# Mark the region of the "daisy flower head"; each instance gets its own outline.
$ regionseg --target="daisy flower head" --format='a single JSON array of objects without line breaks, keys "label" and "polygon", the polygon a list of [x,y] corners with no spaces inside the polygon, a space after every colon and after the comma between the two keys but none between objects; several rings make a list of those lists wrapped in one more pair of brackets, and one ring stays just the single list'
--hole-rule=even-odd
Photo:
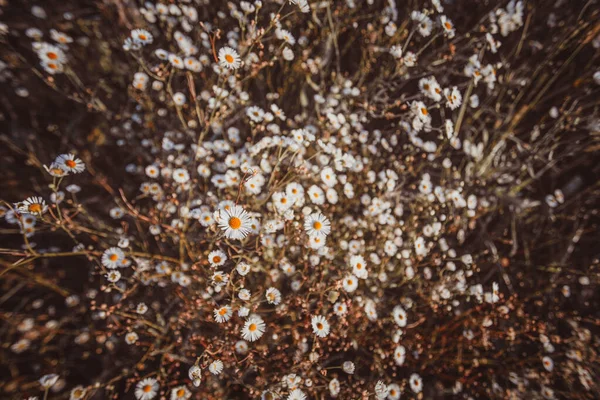
[{"label": "daisy flower head", "polygon": [[202,371],[200,367],[197,365],[193,365],[188,371],[188,375],[192,382],[195,387],[199,387],[201,382],[202,375]]},{"label": "daisy flower head", "polygon": [[219,375],[223,370],[223,362],[220,360],[214,360],[209,366],[209,371],[214,375]]},{"label": "daisy flower head", "polygon": [[315,185],[312,185],[308,190],[308,195],[312,202],[313,203],[317,205],[321,205],[324,204],[325,200],[325,194],[323,190],[319,187]]},{"label": "daisy flower head", "polygon": [[173,99],[174,103],[178,106],[182,106],[186,104],[187,100],[185,95],[183,93],[179,92],[178,92],[173,95]]},{"label": "daisy flower head", "polygon": [[240,206],[235,205],[226,210],[221,210],[219,214],[219,227],[223,230],[226,237],[231,239],[238,240],[245,238],[251,231],[250,225],[251,219],[250,214]]},{"label": "daisy flower head", "polygon": [[404,363],[406,355],[406,350],[404,346],[400,345],[398,346],[397,346],[394,352],[394,360],[398,366],[402,366]]},{"label": "daisy flower head", "polygon": [[325,245],[326,239],[327,238],[316,235],[314,236],[309,236],[309,240],[308,245],[311,249],[316,250],[323,248]]},{"label": "daisy flower head", "polygon": [[55,162],[53,162],[48,166],[44,165],[44,168],[51,176],[56,177],[63,177],[67,175],[68,175],[68,171]]},{"label": "daisy flower head", "polygon": [[227,260],[228,259],[226,255],[223,251],[219,250],[215,250],[208,254],[208,259],[211,265],[211,266],[215,267],[223,265]]},{"label": "daisy flower head", "polygon": [[130,35],[134,42],[139,44],[142,45],[151,44],[153,41],[153,37],[147,30],[141,29],[135,29],[131,31],[131,35]]},{"label": "daisy flower head", "polygon": [[445,35],[449,38],[453,38],[455,35],[455,31],[454,27],[452,23],[445,15],[441,15],[440,18],[440,22],[444,30]]},{"label": "daisy flower head", "polygon": [[282,214],[286,211],[291,208],[295,201],[288,196],[286,192],[275,192],[272,197],[273,204],[278,211]]},{"label": "daisy flower head", "polygon": [[137,333],[135,332],[130,332],[125,335],[125,342],[130,345],[135,343],[138,341],[139,337]]},{"label": "daisy flower head", "polygon": [[58,64],[62,64],[66,62],[66,55],[60,47],[47,43],[42,43],[34,47],[38,56],[41,61],[53,62]]},{"label": "daisy flower head", "polygon": [[342,281],[342,286],[345,291],[349,293],[351,293],[355,291],[358,286],[358,278],[354,275],[350,275],[346,276]]},{"label": "daisy flower head", "polygon": [[189,389],[182,385],[174,388],[171,390],[171,394],[170,399],[173,400],[186,400],[190,398],[192,394]]},{"label": "daisy flower head", "polygon": [[375,393],[376,397],[378,400],[382,400],[386,399],[389,393],[388,388],[388,387],[383,381],[379,380],[376,384],[375,389]]},{"label": "daisy flower head", "polygon": [[179,69],[183,69],[185,66],[183,59],[175,54],[172,53],[168,55],[168,59],[171,65]]},{"label": "daisy flower head", "polygon": [[401,390],[398,384],[389,384],[387,388],[388,396],[387,398],[391,400],[396,400],[400,399],[401,394]]},{"label": "daisy flower head", "polygon": [[121,261],[126,257],[123,252],[120,248],[116,247],[111,247],[103,252],[101,260],[102,264],[107,268],[112,269],[119,267],[121,265]]},{"label": "daisy flower head", "polygon": [[236,267],[236,271],[242,276],[246,276],[250,271],[250,265],[244,262],[240,262]]},{"label": "daisy flower head", "polygon": [[342,368],[345,373],[350,374],[354,374],[355,370],[355,364],[351,361],[346,361],[342,364]]},{"label": "daisy flower head", "polygon": [[281,300],[281,293],[278,289],[271,287],[266,292],[265,296],[269,304],[277,305],[280,304]]},{"label": "daisy flower head", "polygon": [[334,304],[334,312],[337,316],[342,317],[346,315],[348,310],[348,308],[346,304],[342,302],[338,302]]},{"label": "daisy flower head", "polygon": [[322,238],[324,238],[331,233],[331,223],[322,213],[318,212],[309,215],[305,219],[304,227],[306,231],[309,236],[319,236]]},{"label": "daisy flower head", "polygon": [[286,186],[286,192],[290,197],[296,201],[304,196],[304,189],[300,184],[294,182],[290,183]]},{"label": "daisy flower head", "polygon": [[544,356],[542,359],[542,362],[544,369],[550,372],[553,370],[554,366],[553,360],[548,356]]},{"label": "daisy flower head", "polygon": [[418,374],[414,373],[410,376],[409,380],[410,386],[414,393],[419,393],[422,391],[422,380],[421,378]]},{"label": "daisy flower head", "polygon": [[393,310],[393,317],[396,324],[400,327],[405,327],[407,323],[407,315],[405,310],[400,306],[396,306]]},{"label": "daisy flower head", "polygon": [[290,45],[294,45],[296,41],[293,35],[288,31],[284,29],[277,29],[275,33],[276,33],[277,38],[284,41]]},{"label": "daisy flower head", "polygon": [[121,273],[119,271],[115,270],[111,270],[106,274],[106,278],[109,282],[114,283],[118,282],[119,281],[121,277]]},{"label": "daisy flower head", "polygon": [[263,121],[265,113],[264,112],[260,107],[256,106],[250,106],[246,111],[246,115],[254,122],[259,123]]},{"label": "daisy flower head", "polygon": [[222,68],[226,68],[232,70],[238,69],[241,65],[241,60],[239,55],[237,51],[230,47],[226,46],[219,50],[218,56],[219,64]]},{"label": "daisy flower head", "polygon": [[328,187],[333,187],[338,182],[337,177],[335,173],[331,167],[325,167],[321,172],[320,176],[324,184]]},{"label": "daisy flower head", "polygon": [[15,205],[20,214],[26,214],[41,215],[47,211],[48,207],[45,202],[43,198],[34,196],[28,198],[22,202]]},{"label": "daisy flower head", "polygon": [[55,164],[69,172],[74,173],[82,173],[85,169],[85,165],[81,159],[77,158],[72,154],[62,154],[57,157],[54,163]]},{"label": "daisy flower head", "polygon": [[225,286],[229,280],[229,279],[228,275],[221,271],[215,271],[212,276],[211,279],[214,286]]},{"label": "daisy flower head", "polygon": [[135,391],[135,395],[138,400],[148,400],[152,399],[157,395],[159,387],[157,380],[153,378],[146,378],[137,383]]},{"label": "daisy flower head", "polygon": [[350,265],[352,268],[352,272],[357,278],[364,279],[368,278],[367,264],[364,258],[360,255],[355,255],[350,258]]},{"label": "daisy flower head", "polygon": [[453,110],[457,109],[462,103],[462,96],[460,92],[456,86],[455,86],[451,89],[448,88],[444,89],[444,97],[445,95],[447,101],[446,103],[447,107],[448,107]]},{"label": "daisy flower head", "polygon": [[319,315],[311,317],[311,324],[313,329],[313,333],[319,337],[323,338],[328,336],[330,332],[330,326],[324,316]]},{"label": "daisy flower head", "polygon": [[419,101],[413,101],[410,106],[411,110],[416,117],[422,122],[425,124],[427,124],[431,122],[431,116],[427,108],[423,102]]},{"label": "daisy flower head", "polygon": [[262,336],[266,330],[266,326],[263,320],[259,315],[253,314],[248,319],[245,323],[242,329],[242,338],[251,342],[258,340]]},{"label": "daisy flower head", "polygon": [[83,386],[79,385],[72,389],[70,393],[69,400],[80,400],[84,398],[86,394],[86,391]]},{"label": "daisy flower head", "polygon": [[148,311],[148,307],[145,303],[141,302],[137,304],[136,311],[139,314],[144,314]]},{"label": "daisy flower head", "polygon": [[190,178],[189,172],[185,169],[181,168],[176,168],[178,169],[173,170],[172,176],[174,181],[181,184],[188,182]]},{"label": "daisy flower head", "polygon": [[214,316],[215,320],[219,323],[223,323],[227,321],[232,317],[233,311],[231,307],[229,306],[221,306],[223,307],[215,308],[214,311]]},{"label": "daisy flower head", "polygon": [[305,394],[302,390],[298,389],[293,389],[289,394],[287,398],[287,400],[306,400],[307,398]]},{"label": "daisy flower head", "polygon": [[63,64],[57,63],[58,62],[48,61],[45,60],[41,62],[41,66],[45,69],[44,70],[50,74],[62,73],[64,72],[64,68]]}]

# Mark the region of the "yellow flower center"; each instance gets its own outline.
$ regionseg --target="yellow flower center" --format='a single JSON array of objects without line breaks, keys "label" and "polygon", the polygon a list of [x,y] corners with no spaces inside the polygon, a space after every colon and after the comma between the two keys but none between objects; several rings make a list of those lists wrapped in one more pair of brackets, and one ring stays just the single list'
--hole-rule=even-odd
[{"label": "yellow flower center", "polygon": [[313,225],[313,227],[315,230],[319,230],[323,227],[322,226],[321,222],[317,221],[315,221]]},{"label": "yellow flower center", "polygon": [[248,328],[249,331],[253,332],[257,330],[257,325],[255,323],[251,323]]},{"label": "yellow flower center", "polygon": [[42,207],[40,204],[36,203],[28,206],[28,211],[32,213],[41,213],[42,209]]},{"label": "yellow flower center", "polygon": [[241,227],[242,223],[241,219],[237,217],[231,217],[229,220],[229,226],[233,229],[238,229]]},{"label": "yellow flower center", "polygon": [[233,63],[234,61],[234,59],[232,55],[228,54],[225,55],[225,60],[229,63]]}]

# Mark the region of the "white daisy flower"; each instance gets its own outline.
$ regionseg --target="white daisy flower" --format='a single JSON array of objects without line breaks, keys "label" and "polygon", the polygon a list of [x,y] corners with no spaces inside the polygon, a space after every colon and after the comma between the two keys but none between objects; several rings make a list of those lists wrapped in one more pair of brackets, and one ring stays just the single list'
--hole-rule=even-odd
[{"label": "white daisy flower", "polygon": [[321,205],[324,204],[326,198],[325,195],[324,191],[319,187],[315,185],[312,185],[308,190],[308,195],[312,202],[313,203],[317,205]]},{"label": "white daisy flower", "polygon": [[168,55],[168,59],[171,65],[179,69],[183,69],[185,66],[183,59],[175,54],[172,53]]},{"label": "white daisy flower", "polygon": [[421,378],[418,374],[414,373],[410,376],[409,380],[410,386],[414,393],[419,393],[422,391],[422,380]]},{"label": "white daisy flower", "polygon": [[227,260],[228,259],[226,255],[223,251],[219,250],[215,250],[208,254],[208,259],[211,265],[211,266],[216,267],[223,265]]},{"label": "white daisy flower", "polygon": [[400,306],[395,306],[393,310],[393,317],[396,324],[400,327],[405,327],[407,323],[407,315],[405,310]]},{"label": "white daisy flower", "polygon": [[138,334],[135,332],[130,332],[125,335],[125,342],[130,345],[131,345],[137,342],[139,338]]},{"label": "white daisy flower", "polygon": [[189,172],[185,169],[181,168],[176,168],[178,169],[173,170],[172,175],[174,181],[181,184],[188,182],[190,178]]},{"label": "white daisy flower", "polygon": [[355,291],[358,286],[358,279],[356,276],[352,275],[347,275],[342,281],[342,286],[345,291],[349,293],[351,293]]},{"label": "white daisy flower", "polygon": [[119,281],[121,277],[121,273],[119,271],[115,270],[110,270],[106,275],[107,280],[112,283],[115,283]]},{"label": "white daisy flower", "polygon": [[263,320],[260,316],[253,314],[248,319],[244,325],[242,329],[242,338],[251,342],[258,340],[264,333],[266,329],[266,326]]},{"label": "white daisy flower", "polygon": [[43,198],[33,196],[35,197],[30,197],[20,203],[16,203],[15,205],[20,214],[26,214],[41,215],[46,212],[48,208]]},{"label": "white daisy flower", "polygon": [[398,346],[397,346],[394,352],[394,360],[398,366],[402,366],[404,364],[406,356],[406,350],[404,346],[400,345]]},{"label": "white daisy flower", "polygon": [[311,324],[313,329],[313,333],[319,337],[323,338],[329,335],[330,330],[330,326],[324,316],[319,315],[311,317]]},{"label": "white daisy flower", "polygon": [[342,368],[345,373],[350,374],[354,374],[355,370],[355,364],[351,361],[346,361],[342,364]]},{"label": "white daisy flower", "polygon": [[265,296],[269,304],[277,305],[280,304],[281,300],[281,293],[278,289],[271,287],[266,292]]},{"label": "white daisy flower", "polygon": [[231,48],[226,46],[220,49],[218,54],[219,64],[222,68],[225,68],[233,70],[238,69],[241,65],[241,60],[238,52]]},{"label": "white daisy flower", "polygon": [[449,38],[453,38],[455,35],[455,30],[451,20],[448,19],[445,15],[441,15],[440,18],[440,22],[444,30],[445,35]]},{"label": "white daisy flower", "polygon": [[346,315],[348,310],[346,303],[338,302],[334,304],[334,312],[337,316],[342,317]]},{"label": "white daisy flower", "polygon": [[368,278],[367,264],[364,258],[360,255],[355,255],[350,258],[350,265],[352,268],[352,272],[357,278],[364,279]]},{"label": "white daisy flower", "polygon": [[219,375],[223,370],[223,362],[220,360],[214,360],[209,366],[209,371],[214,375]]},{"label": "white daisy flower", "polygon": [[307,398],[304,392],[299,389],[293,389],[289,394],[287,398],[287,400],[306,400]]},{"label": "white daisy flower", "polygon": [[156,396],[158,392],[159,386],[156,379],[152,378],[146,378],[137,383],[135,390],[135,395],[138,400],[148,400],[152,399]]},{"label": "white daisy flower", "polygon": [[188,375],[192,382],[195,387],[199,387],[201,382],[202,375],[202,371],[200,367],[197,365],[193,365],[188,371]]},{"label": "white daisy flower", "polygon": [[230,209],[221,210],[219,214],[219,226],[224,232],[226,237],[231,239],[238,240],[245,238],[251,231],[250,224],[251,218],[249,213],[247,212],[240,206],[235,205],[229,208]]},{"label": "white daisy flower", "polygon": [[192,394],[191,391],[184,386],[182,385],[183,386],[178,386],[172,389],[170,399],[173,400],[186,400],[190,398]]},{"label": "white daisy flower", "polygon": [[244,262],[240,262],[236,267],[236,271],[242,276],[246,276],[250,270],[250,265]]},{"label": "white daisy flower", "polygon": [[125,255],[121,249],[117,247],[111,247],[103,252],[101,259],[102,264],[107,268],[112,269],[119,267],[123,259],[125,259]]},{"label": "white daisy flower", "polygon": [[331,233],[331,223],[322,213],[318,212],[311,214],[305,218],[304,228],[309,236],[319,236],[322,238],[324,238]]},{"label": "white daisy flower", "polygon": [[553,370],[554,366],[553,360],[548,356],[544,356],[542,359],[543,368],[550,372]]},{"label": "white daisy flower", "polygon": [[131,31],[131,35],[130,35],[134,42],[142,45],[151,44],[153,41],[153,37],[147,30],[141,29],[136,29]]},{"label": "white daisy flower", "polygon": [[69,400],[80,400],[84,398],[86,394],[86,391],[84,387],[80,385],[78,385],[72,389],[69,396]]},{"label": "white daisy flower", "polygon": [[258,123],[263,121],[265,113],[264,112],[260,107],[256,106],[250,106],[246,111],[246,115],[253,121]]},{"label": "white daisy flower", "polygon": [[228,321],[231,317],[233,313],[233,309],[229,306],[221,306],[223,307],[215,308],[213,311],[216,322],[221,323]]}]

